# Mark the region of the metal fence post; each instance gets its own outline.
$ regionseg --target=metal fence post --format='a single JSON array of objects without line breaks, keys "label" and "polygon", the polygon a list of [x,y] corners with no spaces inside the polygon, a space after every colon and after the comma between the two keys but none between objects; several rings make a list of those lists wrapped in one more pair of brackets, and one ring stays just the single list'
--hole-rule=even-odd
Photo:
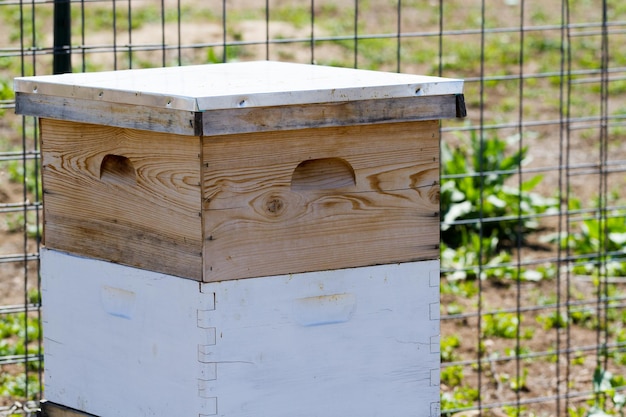
[{"label": "metal fence post", "polygon": [[72,72],[71,61],[71,13],[70,0],[54,0],[54,37],[53,74],[67,73]]}]

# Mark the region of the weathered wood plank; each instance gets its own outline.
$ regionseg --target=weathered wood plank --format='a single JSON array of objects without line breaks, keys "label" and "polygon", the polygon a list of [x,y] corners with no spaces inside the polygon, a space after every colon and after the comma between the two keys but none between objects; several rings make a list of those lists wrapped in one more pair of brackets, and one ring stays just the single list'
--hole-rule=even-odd
[{"label": "weathered wood plank", "polygon": [[16,93],[16,114],[35,115],[41,118],[46,118],[118,127],[184,135],[201,135],[200,113],[191,111],[176,110],[165,107],[152,107],[68,97],[61,97],[48,95]]},{"label": "weathered wood plank", "polygon": [[[437,120],[425,122],[343,127],[204,138],[203,206],[204,210],[204,281],[211,281],[429,259],[437,259],[439,255],[439,149]],[[324,181],[324,175],[309,182],[307,187],[293,187],[292,179],[297,167],[305,160],[349,164],[353,171],[354,183],[335,178]],[[327,171],[333,177],[340,171],[336,166]],[[310,187],[317,182],[324,185],[318,189]],[[327,188],[332,183],[340,184],[339,188]]]},{"label": "weathered wood plank", "polygon": [[330,103],[310,104],[295,106],[258,107],[227,109],[202,113],[202,134],[207,135],[217,135],[327,127],[414,121],[432,120],[462,117],[457,109],[457,97],[453,95],[443,95],[439,96],[422,96]]},{"label": "weathered wood plank", "polygon": [[460,117],[466,117],[464,108],[459,108],[463,95],[422,96],[333,103],[310,104],[295,106],[255,107],[245,108],[220,109],[203,112],[195,112],[180,110],[74,98],[18,93],[15,110],[19,114],[35,114],[43,118],[48,118],[183,135],[222,135],[268,131],[303,129],[310,128],[442,119]]},{"label": "weathered wood plank", "polygon": [[202,249],[200,206],[200,142],[199,138],[111,127],[41,119],[42,163],[44,194],[45,246],[55,249],[195,279],[201,279]]}]

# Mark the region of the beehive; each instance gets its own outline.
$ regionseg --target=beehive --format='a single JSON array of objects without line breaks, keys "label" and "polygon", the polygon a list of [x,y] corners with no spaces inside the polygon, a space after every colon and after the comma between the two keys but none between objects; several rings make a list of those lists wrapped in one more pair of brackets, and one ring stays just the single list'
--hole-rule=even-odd
[{"label": "beehive", "polygon": [[438,290],[439,268],[439,119],[465,116],[461,80],[264,61],[258,62],[18,78],[15,82],[18,113],[40,117],[44,204],[44,249],[42,253],[46,396],[53,403],[101,416],[143,415],[244,416],[395,416],[438,415],[439,361]]},{"label": "beehive", "polygon": [[462,81],[419,76],[262,61],[249,63],[35,77],[16,79],[17,113],[40,116],[46,247],[205,282],[437,258],[438,253],[439,119],[462,116]]}]

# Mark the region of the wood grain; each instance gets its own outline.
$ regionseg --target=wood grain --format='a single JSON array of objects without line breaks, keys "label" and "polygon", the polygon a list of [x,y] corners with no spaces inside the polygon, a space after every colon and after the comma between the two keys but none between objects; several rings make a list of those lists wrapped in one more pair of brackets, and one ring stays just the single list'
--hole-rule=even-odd
[{"label": "wood grain", "polygon": [[49,95],[17,93],[16,102],[16,110],[17,114],[35,115],[40,117],[167,133],[195,136],[208,135],[225,135],[266,131],[305,129],[311,128],[443,119],[466,116],[462,94],[404,97],[284,106],[216,109],[203,112],[173,109],[166,107],[147,106]]},{"label": "wood grain", "polygon": [[[200,207],[200,138],[103,126],[42,119],[41,126],[44,196],[45,246],[55,249],[195,279],[201,279],[201,249],[202,245]],[[135,169],[134,178],[128,169]],[[128,164],[119,169],[119,163]]]},{"label": "wood grain", "polygon": [[201,113],[193,111],[176,110],[165,107],[144,106],[95,100],[65,97],[60,97],[49,95],[16,93],[16,114],[34,115],[39,117],[118,127],[184,135],[201,135],[202,124],[200,121]]},{"label": "wood grain", "polygon": [[183,277],[206,281],[224,280],[438,258],[439,159],[438,121],[430,121],[296,130],[199,138],[112,127],[42,119],[42,140],[45,213],[45,244],[51,248]]},{"label": "wood grain", "polygon": [[459,95],[449,95],[382,98],[371,100],[360,100],[330,103],[321,103],[290,106],[259,107],[227,109],[206,112],[202,114],[202,135],[216,135],[328,127],[430,120],[464,117],[457,109]]},{"label": "wood grain", "polygon": [[[358,126],[212,137],[203,138],[203,209],[205,241],[204,250],[204,281],[211,281],[429,259],[437,259],[439,255],[439,146],[437,121]],[[338,157],[354,170],[354,184],[332,188],[291,187],[294,171],[304,161]]]}]

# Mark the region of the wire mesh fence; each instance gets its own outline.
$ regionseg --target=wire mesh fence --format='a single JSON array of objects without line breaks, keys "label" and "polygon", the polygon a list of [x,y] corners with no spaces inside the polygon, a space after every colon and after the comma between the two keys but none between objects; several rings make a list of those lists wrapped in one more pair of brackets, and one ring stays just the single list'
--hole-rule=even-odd
[{"label": "wire mesh fence", "polygon": [[38,267],[42,217],[37,120],[13,115],[12,77],[71,71],[97,71],[266,59],[414,73],[466,79],[467,120],[442,122],[441,241],[442,282],[441,287],[441,409],[444,416],[477,411],[482,415],[582,416],[620,413],[626,400],[622,393],[626,382],[626,199],[622,191],[626,181],[626,147],[621,143],[626,131],[626,4],[618,0],[553,1],[523,0],[399,0],[395,1],[323,0],[160,0],[0,0],[0,201],[0,415],[30,414],[41,398],[43,380]]}]

